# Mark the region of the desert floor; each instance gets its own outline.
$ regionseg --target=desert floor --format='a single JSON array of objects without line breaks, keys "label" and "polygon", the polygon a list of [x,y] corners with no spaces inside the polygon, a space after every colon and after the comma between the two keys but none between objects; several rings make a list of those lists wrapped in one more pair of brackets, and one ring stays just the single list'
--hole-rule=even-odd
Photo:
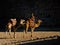
[{"label": "desert floor", "polygon": [[[13,38],[14,35],[14,32],[11,32],[11,38],[9,34],[9,32],[7,32],[7,35],[6,32],[0,32],[0,45],[16,45],[19,44],[19,43],[22,44],[22,43],[29,43],[29,42],[34,42],[34,41],[28,41],[28,40],[32,40],[32,38],[31,38],[31,32],[29,32],[26,34],[24,32],[16,32],[16,35],[15,36],[16,36],[16,38]],[[41,42],[42,40],[51,40],[51,39],[57,39],[57,36],[60,36],[60,32],[54,32],[54,31],[50,31],[50,32],[46,31],[44,32],[44,31],[38,31],[38,32],[35,32],[33,33],[33,39],[41,39]],[[40,40],[35,40],[35,42]],[[47,39],[44,39],[44,38],[47,38]],[[49,38],[50,37],[50,38]],[[25,41],[25,42],[24,42]],[[26,42],[27,41],[27,42]]]}]

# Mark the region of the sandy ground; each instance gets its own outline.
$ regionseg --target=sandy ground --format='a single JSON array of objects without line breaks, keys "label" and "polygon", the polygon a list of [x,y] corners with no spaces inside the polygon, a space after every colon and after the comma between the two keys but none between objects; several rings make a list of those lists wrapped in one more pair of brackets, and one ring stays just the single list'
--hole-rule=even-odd
[{"label": "sandy ground", "polygon": [[[12,31],[11,36],[12,37],[11,39],[9,34],[8,32],[6,36],[6,32],[0,32],[0,45],[17,45],[19,41],[19,43],[22,41],[31,40],[31,32],[29,32],[26,34],[22,32],[16,32],[16,38],[15,39],[13,38],[14,34]],[[39,32],[34,32],[33,35],[33,39],[42,38],[51,37],[56,36],[60,36],[60,32],[53,32],[49,31],[51,32],[44,31],[46,32],[41,31]],[[22,36],[26,35],[25,36],[25,37]]]}]

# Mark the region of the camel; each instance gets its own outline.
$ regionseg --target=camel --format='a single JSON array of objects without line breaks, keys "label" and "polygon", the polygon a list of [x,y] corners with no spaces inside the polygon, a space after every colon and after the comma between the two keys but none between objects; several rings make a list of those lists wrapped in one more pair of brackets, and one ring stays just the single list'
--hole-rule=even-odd
[{"label": "camel", "polygon": [[[35,21],[35,18],[33,14],[32,16],[29,20],[25,21],[24,19],[24,21],[22,20],[21,19],[20,24],[25,26],[25,31],[24,29],[25,34],[27,34],[29,27],[31,30],[31,37],[33,37],[33,33],[35,28],[39,27],[42,21],[42,20],[39,19],[36,24],[34,21]],[[21,24],[21,22],[22,22],[22,23]],[[24,22],[25,22],[25,23],[24,24]]]},{"label": "camel", "polygon": [[33,33],[35,29],[35,28],[39,27],[42,21],[42,20],[39,19],[36,24],[35,21],[35,16],[33,14],[32,12],[32,17],[27,21],[26,26],[26,32],[27,34],[28,28],[31,28],[31,36],[33,40]]},{"label": "camel", "polygon": [[[10,19],[7,24],[6,27],[7,28],[6,35],[7,37],[7,31],[9,31],[9,34],[12,39],[11,35],[11,31],[13,28],[14,34],[14,38],[16,38],[16,30],[22,26],[20,25],[16,26],[17,22],[17,20],[15,19]],[[21,23],[19,23],[24,25],[24,23],[22,22],[26,21],[21,19]]]},{"label": "camel", "polygon": [[[35,28],[39,27],[42,21],[40,20],[37,21],[37,23],[35,23],[30,19],[28,22],[27,20],[26,27],[25,33],[27,34],[28,28],[32,29],[31,30],[31,36],[33,39],[33,33]],[[30,21],[31,21],[31,22],[30,23]]]},{"label": "camel", "polygon": [[10,19],[7,24],[6,27],[7,28],[6,35],[7,37],[7,31],[9,31],[10,38],[11,36],[11,30],[13,26],[14,36],[15,39],[15,33],[16,29],[15,26],[17,22],[16,19]]}]

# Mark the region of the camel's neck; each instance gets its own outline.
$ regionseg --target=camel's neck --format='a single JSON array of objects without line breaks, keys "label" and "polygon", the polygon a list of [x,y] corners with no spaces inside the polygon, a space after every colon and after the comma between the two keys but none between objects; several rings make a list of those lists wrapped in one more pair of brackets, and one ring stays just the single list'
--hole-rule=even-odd
[{"label": "camel's neck", "polygon": [[35,27],[39,27],[41,23],[42,22],[38,20],[38,21],[35,25]]}]

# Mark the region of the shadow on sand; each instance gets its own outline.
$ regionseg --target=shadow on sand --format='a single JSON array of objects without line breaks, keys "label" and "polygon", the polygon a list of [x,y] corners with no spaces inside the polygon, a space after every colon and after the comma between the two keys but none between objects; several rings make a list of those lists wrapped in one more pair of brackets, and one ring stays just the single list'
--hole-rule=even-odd
[{"label": "shadow on sand", "polygon": [[[60,45],[60,36],[57,36],[57,39],[47,40],[41,41],[31,42],[31,43],[19,44],[20,45]],[[50,38],[56,37],[54,35],[53,37],[49,37]],[[37,40],[41,40],[39,39],[37,38]],[[44,37],[43,39],[45,39]],[[47,38],[48,38],[48,37],[47,37]]]}]

